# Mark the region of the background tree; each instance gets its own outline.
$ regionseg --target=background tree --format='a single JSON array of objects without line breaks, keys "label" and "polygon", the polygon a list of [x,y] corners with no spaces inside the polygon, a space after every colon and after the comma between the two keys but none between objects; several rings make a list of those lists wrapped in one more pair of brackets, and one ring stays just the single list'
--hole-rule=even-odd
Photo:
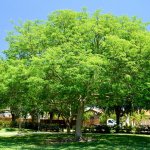
[{"label": "background tree", "polygon": [[[128,113],[140,106],[140,105],[137,101],[138,94],[142,94],[142,91],[138,91],[140,93],[137,93],[137,89],[140,85],[141,87],[143,81],[139,79],[139,75],[140,76],[144,73],[145,78],[147,75],[145,74],[147,69],[142,67],[144,72],[140,71],[141,67],[139,64],[139,59],[136,58],[139,56],[139,53],[133,37],[134,33],[136,32],[149,34],[144,27],[144,24],[134,18],[130,20],[127,18],[123,17],[119,18],[119,22],[122,20],[123,23],[121,29],[113,29],[113,34],[115,33],[115,35],[110,34],[110,35],[105,36],[105,41],[103,41],[102,45],[103,49],[103,53],[108,60],[109,62],[109,66],[107,71],[106,71],[104,76],[106,77],[102,83],[100,89],[100,98],[103,102],[102,101],[102,105],[107,107],[113,110],[115,110],[117,123],[119,126],[119,119],[121,115],[125,112]],[[142,47],[143,51],[145,51],[145,47]],[[132,24],[132,27],[127,25]],[[142,57],[142,54],[140,54],[140,57]],[[126,32],[129,30],[131,32]],[[148,78],[147,76],[146,81]],[[143,61],[146,62],[148,61]],[[141,95],[140,98],[141,100]]]}]

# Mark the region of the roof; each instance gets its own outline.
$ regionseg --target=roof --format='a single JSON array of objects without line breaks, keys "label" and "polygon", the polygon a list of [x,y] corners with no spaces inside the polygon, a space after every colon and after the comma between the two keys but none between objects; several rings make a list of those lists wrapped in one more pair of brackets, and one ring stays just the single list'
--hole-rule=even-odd
[{"label": "roof", "polygon": [[93,111],[97,113],[103,113],[103,110],[99,108],[95,107],[86,107],[85,110],[85,112],[89,111]]}]

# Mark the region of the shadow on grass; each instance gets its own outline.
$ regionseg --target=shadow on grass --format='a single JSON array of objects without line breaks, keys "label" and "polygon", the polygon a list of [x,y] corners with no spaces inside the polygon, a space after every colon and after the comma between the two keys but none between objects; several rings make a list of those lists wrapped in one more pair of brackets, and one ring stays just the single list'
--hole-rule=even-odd
[{"label": "shadow on grass", "polygon": [[17,131],[17,129],[13,128],[6,128],[5,130],[6,132],[10,132]]},{"label": "shadow on grass", "polygon": [[49,149],[54,150],[58,149],[59,150],[64,150],[73,149],[78,150],[76,149],[95,150],[100,149],[104,150],[108,149],[127,150],[132,150],[130,149],[137,150],[149,150],[150,144],[150,136],[146,136],[126,135],[118,135],[104,134],[106,135],[98,134],[89,134],[83,135],[87,137],[91,137],[95,140],[94,141],[88,142],[78,142],[58,143],[60,142],[54,143],[46,143],[45,141],[48,139],[68,138],[70,138],[74,137],[74,135],[60,134],[30,134],[28,135],[22,136],[4,137],[0,137],[0,149],[3,150],[7,148],[10,149],[19,149],[38,150],[47,150]]},{"label": "shadow on grass", "polygon": [[91,150],[96,149],[94,150],[100,149],[104,150],[106,149],[110,150],[109,149],[113,150],[117,149],[122,150],[149,150],[150,148],[150,137],[139,136],[127,135],[100,135],[94,134],[96,135],[92,135],[93,139],[96,139],[96,141],[89,142],[83,143],[76,143],[57,145],[53,145],[53,149],[61,149],[65,150],[70,149],[86,149],[84,150],[91,149]]}]

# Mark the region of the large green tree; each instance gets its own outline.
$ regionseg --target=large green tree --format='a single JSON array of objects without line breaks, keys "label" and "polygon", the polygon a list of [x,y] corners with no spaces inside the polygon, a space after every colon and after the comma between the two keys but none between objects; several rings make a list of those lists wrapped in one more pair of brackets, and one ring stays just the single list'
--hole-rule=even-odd
[{"label": "large green tree", "polygon": [[48,110],[49,107],[54,107],[62,113],[67,118],[74,115],[76,118],[76,136],[78,140],[82,135],[81,130],[83,111],[86,106],[100,105],[100,107],[106,107],[116,109],[117,122],[119,125],[120,112],[122,107],[127,107],[127,105],[139,107],[145,107],[149,102],[149,34],[144,23],[135,17],[131,18],[125,17],[117,17],[110,14],[102,14],[98,11],[91,15],[84,9],[80,12],[76,12],[69,10],[62,10],[56,11],[49,15],[47,21],[28,21],[20,25],[15,27],[15,32],[10,32],[7,38],[6,38],[9,44],[9,49],[5,51],[9,64],[9,68],[7,72],[9,77],[7,86],[11,94],[9,94],[10,99],[15,98],[21,105],[26,103],[26,108],[31,111],[37,111],[38,114],[41,111]]}]

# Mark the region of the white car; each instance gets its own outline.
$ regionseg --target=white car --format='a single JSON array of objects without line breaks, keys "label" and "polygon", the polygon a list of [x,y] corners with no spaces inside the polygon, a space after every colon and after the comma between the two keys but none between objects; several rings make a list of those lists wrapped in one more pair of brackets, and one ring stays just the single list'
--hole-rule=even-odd
[{"label": "white car", "polygon": [[116,121],[113,119],[107,119],[107,126],[115,126],[116,125]]},{"label": "white car", "polygon": [[3,117],[9,118],[12,117],[11,113],[9,112],[4,112],[3,115]]}]

